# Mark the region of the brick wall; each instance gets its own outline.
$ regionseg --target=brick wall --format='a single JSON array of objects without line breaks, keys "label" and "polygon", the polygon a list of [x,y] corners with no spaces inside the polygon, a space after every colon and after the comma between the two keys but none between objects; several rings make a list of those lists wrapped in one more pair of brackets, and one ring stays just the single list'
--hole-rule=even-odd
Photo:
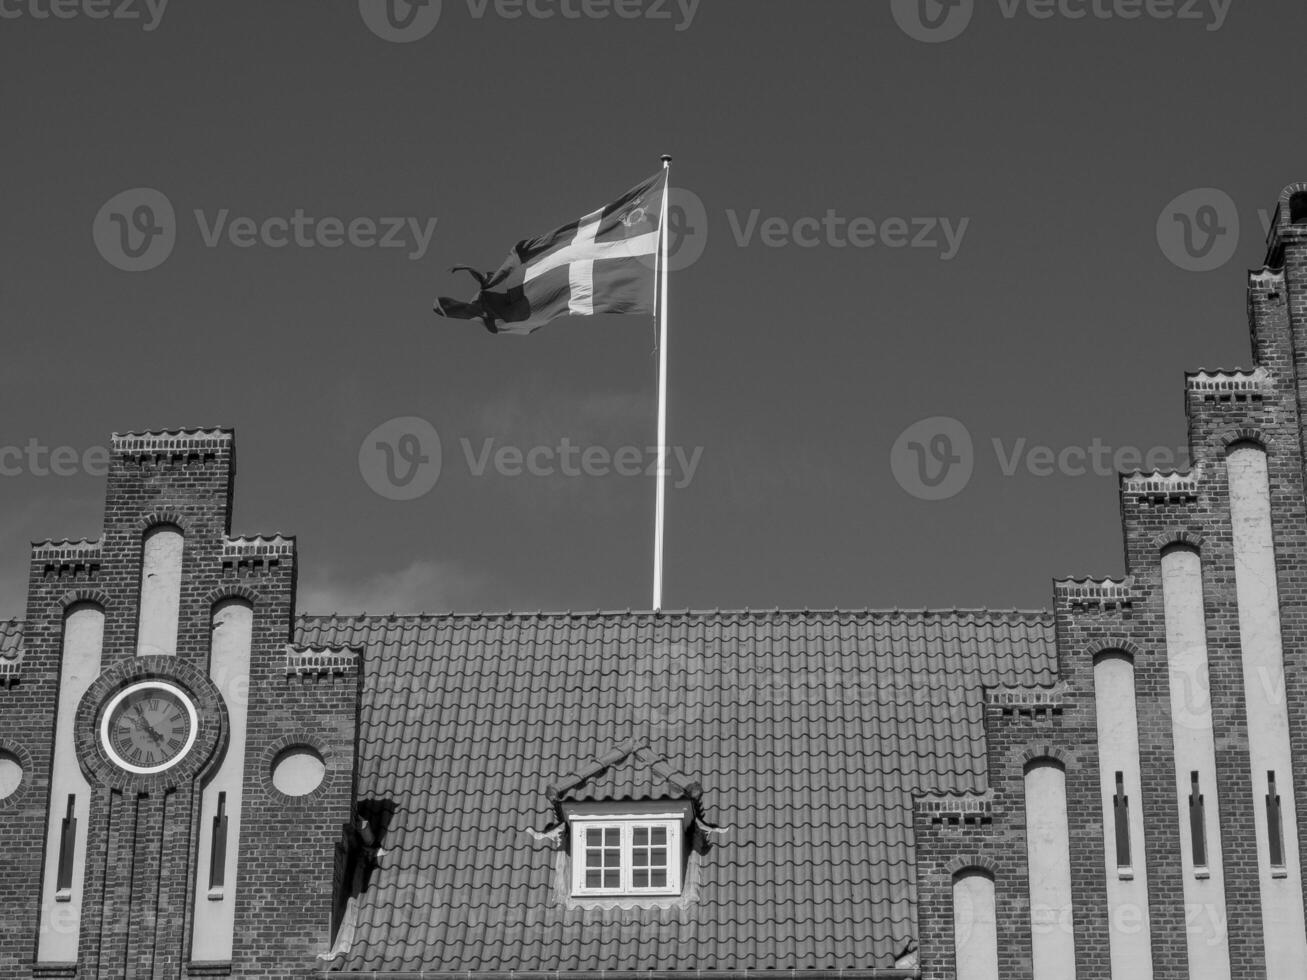
[{"label": "brick wall", "polygon": [[[18,794],[0,803],[13,857],[0,881],[0,976],[73,975],[69,969],[33,968],[64,610],[75,601],[94,602],[106,611],[102,672],[77,711],[76,739],[82,767],[92,785],[78,977],[283,976],[308,971],[330,944],[334,847],[351,818],[361,669],[353,656],[337,652],[326,671],[310,669],[318,659],[288,655],[296,579],[294,539],[230,539],[229,533],[235,465],[233,437],[221,429],[114,436],[102,538],[97,542],[46,544],[33,551],[22,664],[16,681],[0,686],[0,747],[22,758],[26,776]],[[244,776],[245,816],[237,879],[236,949],[232,964],[189,964],[196,898],[194,881],[202,781],[222,757],[227,738],[227,703],[233,698],[249,698],[249,728]],[[133,679],[168,677],[190,691],[199,705],[201,736],[186,760],[162,774],[135,777],[113,767],[99,748],[95,725],[104,700]],[[156,523],[176,524],[186,535],[176,656],[136,656],[143,534]],[[220,692],[208,677],[212,611],[216,603],[236,595],[254,607],[251,678]],[[327,763],[320,789],[301,799],[286,798],[271,785],[272,762],[281,748],[303,744],[314,746]]]},{"label": "brick wall", "polygon": [[1295,184],[1282,195],[1278,233],[1267,264],[1284,266],[1283,274],[1265,270],[1250,277],[1248,307],[1256,374],[1190,376],[1184,387],[1193,465],[1191,473],[1123,475],[1121,499],[1127,578],[1122,582],[1065,582],[1056,588],[1060,697],[1043,712],[1003,703],[1037,695],[992,690],[987,697],[986,723],[992,812],[988,821],[939,819],[940,800],[921,798],[916,812],[919,929],[924,979],[953,977],[951,879],[957,870],[982,859],[995,875],[1002,976],[1030,977],[1030,934],[1021,785],[1023,762],[1032,751],[1056,753],[1066,764],[1074,888],[1078,975],[1081,980],[1110,977],[1103,853],[1104,831],[1098,781],[1092,657],[1103,650],[1120,649],[1132,654],[1135,670],[1154,975],[1158,980],[1184,980],[1189,972],[1180,842],[1183,827],[1176,793],[1161,565],[1162,551],[1173,543],[1195,548],[1201,553],[1217,768],[1231,969],[1242,980],[1266,979],[1253,808],[1258,805],[1251,783],[1225,454],[1232,443],[1249,438],[1266,446],[1270,473],[1295,783],[1299,840],[1307,840],[1307,557],[1307,497],[1304,493],[1305,434],[1300,416],[1307,393],[1307,227],[1289,225],[1288,196],[1307,187]]}]

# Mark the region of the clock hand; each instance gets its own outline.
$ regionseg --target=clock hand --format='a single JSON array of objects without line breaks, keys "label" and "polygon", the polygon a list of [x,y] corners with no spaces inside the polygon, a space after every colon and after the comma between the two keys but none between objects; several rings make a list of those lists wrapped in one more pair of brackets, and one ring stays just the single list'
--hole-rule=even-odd
[{"label": "clock hand", "polygon": [[150,724],[146,718],[139,704],[133,707],[137,717],[136,722],[138,731],[143,730],[155,743],[162,743],[162,737]]}]

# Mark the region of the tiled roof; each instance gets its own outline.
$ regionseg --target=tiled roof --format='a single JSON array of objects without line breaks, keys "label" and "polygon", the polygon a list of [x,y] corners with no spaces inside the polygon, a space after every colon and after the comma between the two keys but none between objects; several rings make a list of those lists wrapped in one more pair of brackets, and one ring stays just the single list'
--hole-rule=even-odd
[{"label": "tiled roof", "polygon": [[17,660],[21,655],[24,623],[20,620],[0,621],[0,661],[11,660]]},{"label": "tiled roof", "polygon": [[[983,790],[982,685],[1044,685],[1055,680],[1053,621],[1047,613],[782,611],[408,617],[301,617],[296,643],[364,648],[365,684],[360,752],[360,798],[396,803],[379,868],[360,900],[354,946],[337,966],[352,971],[544,971],[888,968],[915,938],[911,794]],[[526,831],[547,829],[555,817],[546,792],[591,771],[584,796],[661,796],[672,771],[702,785],[702,819],[724,829],[702,859],[698,900],[681,909],[570,910],[553,903],[553,851]],[[596,774],[596,759],[648,736],[649,749],[630,758],[658,758],[666,765],[618,765]]]}]

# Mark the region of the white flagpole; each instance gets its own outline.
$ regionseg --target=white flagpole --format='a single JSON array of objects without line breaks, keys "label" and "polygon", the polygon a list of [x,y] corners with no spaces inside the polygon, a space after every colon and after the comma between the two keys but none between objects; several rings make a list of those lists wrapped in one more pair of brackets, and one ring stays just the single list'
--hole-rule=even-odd
[{"label": "white flagpole", "polygon": [[653,586],[652,610],[659,611],[662,607],[663,585],[663,557],[666,493],[667,416],[668,318],[669,230],[670,166],[672,157],[666,154],[662,158],[665,180],[660,223],[660,241],[657,265],[658,270],[659,354],[658,464],[656,498]]}]

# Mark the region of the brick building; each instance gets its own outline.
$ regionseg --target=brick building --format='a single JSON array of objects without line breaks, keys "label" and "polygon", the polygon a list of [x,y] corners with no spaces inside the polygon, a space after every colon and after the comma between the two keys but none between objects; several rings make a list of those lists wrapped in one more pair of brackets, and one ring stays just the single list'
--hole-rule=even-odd
[{"label": "brick building", "polygon": [[295,540],[231,535],[235,440],[223,429],[115,435],[102,536],[94,541],[49,541],[33,546],[25,619],[0,625],[0,977],[418,976],[474,979],[777,972],[795,978],[1245,980],[1307,977],[1303,882],[1307,813],[1295,796],[1307,783],[1307,183],[1283,192],[1265,266],[1248,280],[1253,365],[1246,371],[1189,374],[1185,386],[1193,466],[1189,472],[1121,477],[1127,576],[1057,582],[1050,612],[775,611],[321,617],[297,612]]}]

